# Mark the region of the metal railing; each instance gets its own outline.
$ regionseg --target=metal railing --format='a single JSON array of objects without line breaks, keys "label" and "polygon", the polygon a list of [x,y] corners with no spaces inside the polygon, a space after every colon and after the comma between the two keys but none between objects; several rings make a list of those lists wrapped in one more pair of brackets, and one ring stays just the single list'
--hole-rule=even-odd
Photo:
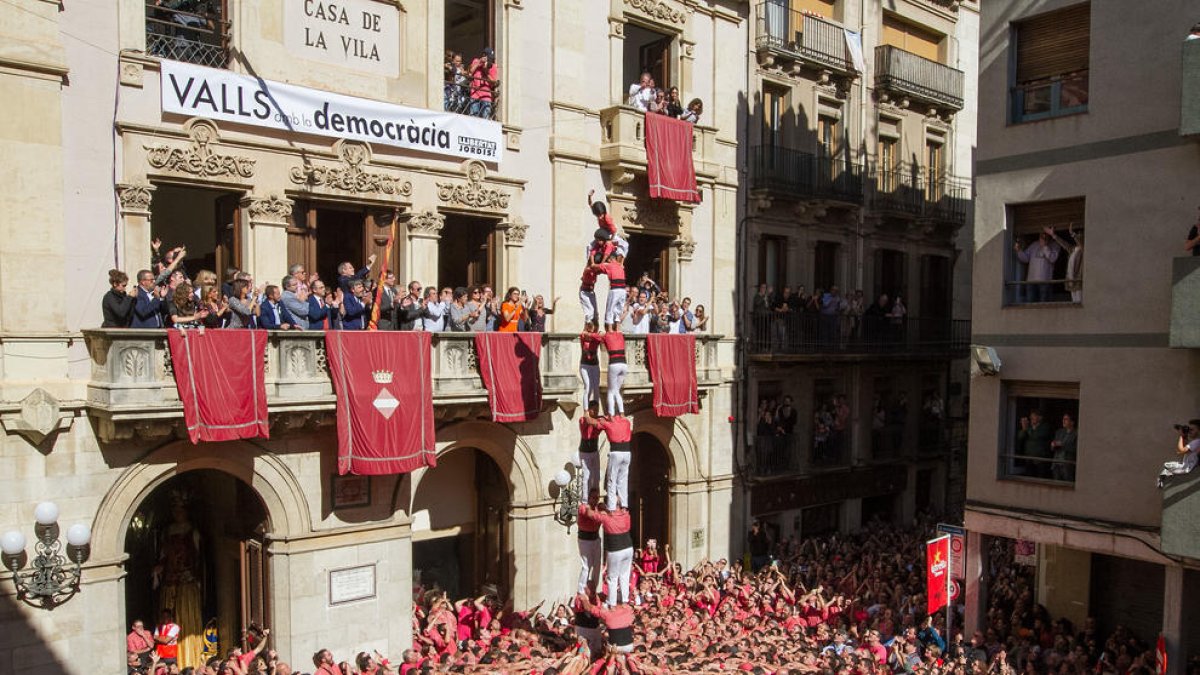
[{"label": "metal railing", "polygon": [[222,69],[227,65],[230,27],[230,22],[223,16],[220,2],[208,2],[201,0],[164,0],[160,3],[150,0],[145,6],[147,53],[152,56]]},{"label": "metal railing", "polygon": [[448,81],[444,83],[444,110],[450,112],[492,120],[496,120],[499,110],[500,81],[494,83],[477,78],[467,78],[457,83]]},{"label": "metal railing", "polygon": [[970,344],[970,321],[944,318],[893,317],[876,315],[852,316],[845,314],[824,315],[817,313],[792,311],[785,313],[758,314],[750,318],[750,334],[746,336],[750,353],[762,355],[816,354],[965,354]]},{"label": "metal railing", "polygon": [[1001,471],[1004,478],[1013,479],[1033,479],[1066,484],[1075,484],[1076,461],[1062,458],[1028,456],[1017,453],[1004,453],[999,456],[1002,462]]},{"label": "metal railing", "polygon": [[841,157],[833,157],[814,154],[777,146],[756,146],[751,149],[752,175],[752,187],[793,194],[802,197],[816,197],[856,203],[861,203],[863,199],[863,171],[861,165]]},{"label": "metal railing", "polygon": [[936,104],[959,110],[963,108],[963,72],[959,70],[890,45],[879,45],[875,51],[875,82],[878,87],[885,88]]},{"label": "metal railing", "polygon": [[[1042,281],[1005,281],[1005,303],[1011,305],[1049,303],[1076,303],[1080,301],[1075,299],[1073,292],[1082,293],[1082,280],[1057,279]],[[1074,291],[1068,289],[1068,285],[1075,287],[1076,283],[1078,288]]]},{"label": "metal railing", "polygon": [[1088,107],[1089,91],[1089,71],[1082,71],[1042,81],[1017,85],[1012,88],[1012,117],[1014,122],[1024,122],[1086,112]]},{"label": "metal railing", "polygon": [[848,56],[843,27],[836,23],[793,8],[788,0],[765,0],[756,6],[757,33],[756,44],[761,49],[769,49],[789,54],[845,72],[850,72],[853,68]]},{"label": "metal railing", "polygon": [[846,465],[850,454],[848,447],[849,432],[831,433],[823,439],[815,439],[809,434],[790,434],[756,435],[751,456],[754,475],[758,477],[780,476],[800,472],[810,468],[828,468]]},{"label": "metal railing", "polygon": [[947,174],[930,175],[926,169],[917,164],[899,163],[890,167],[883,167],[876,163],[870,169],[869,194],[871,208],[884,213],[903,214],[959,225],[966,223],[970,200],[970,186],[966,180]]}]

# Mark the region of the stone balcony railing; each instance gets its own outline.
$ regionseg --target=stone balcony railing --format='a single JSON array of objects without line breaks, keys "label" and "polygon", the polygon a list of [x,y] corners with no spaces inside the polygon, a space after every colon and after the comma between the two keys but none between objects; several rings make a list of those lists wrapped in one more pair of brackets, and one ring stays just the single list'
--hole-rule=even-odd
[{"label": "stone balcony railing", "polygon": [[[624,174],[628,177],[645,174],[647,169],[647,158],[645,146],[645,113],[631,106],[617,105],[600,110],[601,135],[600,152],[601,167],[612,174]],[[715,179],[720,171],[721,163],[716,144],[717,128],[695,124],[693,136],[693,158],[695,171],[698,178]]]},{"label": "stone balcony railing", "polygon": [[[86,406],[96,420],[102,441],[127,439],[136,435],[145,438],[164,437],[176,432],[184,416],[174,380],[165,330],[100,329],[83,331],[92,363]],[[334,423],[335,396],[326,361],[324,334],[316,331],[271,331],[264,356],[265,382],[272,427],[301,428]],[[440,419],[487,416],[487,394],[478,371],[473,336],[465,333],[438,333],[433,338],[432,372],[435,412]],[[574,406],[580,395],[578,336],[573,334],[544,334],[540,367],[545,404]],[[647,394],[651,391],[643,337],[628,336],[629,371],[623,390],[629,398]],[[720,336],[697,337],[697,376],[702,392],[721,383],[718,349]]]}]

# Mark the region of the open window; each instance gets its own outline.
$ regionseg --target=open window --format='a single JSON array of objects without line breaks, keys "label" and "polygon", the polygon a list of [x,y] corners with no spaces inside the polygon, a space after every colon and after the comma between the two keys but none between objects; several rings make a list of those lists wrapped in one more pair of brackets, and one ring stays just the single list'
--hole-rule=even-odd
[{"label": "open window", "polygon": [[1013,24],[1010,53],[1013,61],[1013,80],[1011,89],[1012,121],[1018,123],[1086,112],[1088,107],[1090,31],[1090,3],[1084,3],[1035,16]]},{"label": "open window", "polygon": [[[456,214],[447,214],[438,249],[438,284],[442,287],[466,287],[495,285],[495,221]],[[502,293],[504,289],[497,289],[497,293]]]},{"label": "open window", "polygon": [[[496,52],[497,32],[497,16],[494,0],[446,0],[444,19],[445,66],[444,71],[444,107],[446,111],[497,120],[499,98],[502,92],[502,78]],[[487,49],[491,51],[491,64],[482,63]]]},{"label": "open window", "polygon": [[230,28],[228,0],[174,0],[170,2],[159,2],[148,0],[145,5],[146,51],[151,56],[216,68],[223,68],[227,65]]},{"label": "open window", "polygon": [[1081,197],[1013,205],[1009,206],[1008,278],[1005,297],[1005,304],[1025,304],[1082,302],[1083,242],[1085,211],[1085,199]]},{"label": "open window", "polygon": [[241,236],[239,222],[239,194],[201,188],[162,184],[157,186],[151,206],[151,237],[162,241],[160,253],[164,254],[178,246],[186,246],[187,254],[181,268],[190,279],[200,270],[212,270],[222,279],[227,268],[241,266]]},{"label": "open window", "polygon": [[[626,24],[623,57],[623,80],[626,87],[639,83],[642,73],[649,73],[656,88],[668,91],[677,75],[671,68],[672,60],[671,56],[674,36],[657,32],[651,29],[632,23]],[[627,102],[623,100],[618,103]]]},{"label": "open window", "polygon": [[787,244],[787,237],[766,235],[760,238],[758,257],[759,255],[758,278],[758,284],[767,284],[770,291],[780,291],[786,283],[787,275],[787,262],[786,258]]},{"label": "open window", "polygon": [[626,275],[629,283],[637,283],[643,274],[647,274],[659,287],[664,292],[670,292],[671,285],[670,270],[671,237],[642,233],[629,233],[629,255],[625,262]]},{"label": "open window", "polygon": [[1079,392],[1077,383],[1010,383],[1007,388],[1002,434],[1003,450],[1000,455],[999,473],[1001,478],[1045,481],[1073,486],[1075,479],[1079,438],[1078,434]]}]

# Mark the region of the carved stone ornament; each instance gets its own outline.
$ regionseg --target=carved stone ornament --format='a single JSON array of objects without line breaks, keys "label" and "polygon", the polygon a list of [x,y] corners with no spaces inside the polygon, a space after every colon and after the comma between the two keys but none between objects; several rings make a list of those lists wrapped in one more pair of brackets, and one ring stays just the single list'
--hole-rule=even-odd
[{"label": "carved stone ornament", "polygon": [[341,166],[317,166],[309,164],[293,167],[290,172],[290,178],[293,183],[315,187],[322,186],[338,190],[357,193],[371,193],[389,195],[412,196],[412,183],[381,173],[368,172],[363,168],[363,164],[369,164],[371,157],[369,149],[365,144],[343,141],[339,141],[336,146],[336,151],[343,161]]},{"label": "carved stone ornament", "polygon": [[122,213],[149,214],[153,192],[157,188],[149,184],[118,184],[117,191]]},{"label": "carved stone ornament", "polygon": [[626,221],[651,230],[677,230],[682,223],[676,206],[652,204],[647,200],[640,200],[634,205],[623,207],[623,214]]},{"label": "carved stone ornament", "polygon": [[249,214],[251,223],[271,223],[284,224],[290,221],[293,211],[294,201],[274,194],[264,198],[260,197],[246,197],[241,202],[241,206],[247,209]]},{"label": "carved stone ornament", "polygon": [[673,245],[677,248],[679,256],[681,260],[690,261],[693,257],[698,243],[693,238],[684,238],[682,237],[673,241]]},{"label": "carved stone ornament", "polygon": [[682,24],[686,22],[687,16],[686,12],[673,8],[666,2],[659,0],[625,0],[625,4],[630,6],[642,12],[653,19],[671,23],[678,23]]},{"label": "carved stone ornament", "polygon": [[486,170],[480,162],[466,162],[467,183],[436,183],[439,200],[450,204],[472,208],[483,209],[503,210],[508,208],[510,197],[509,193],[499,190],[485,187],[483,182],[486,177]]},{"label": "carved stone ornament", "polygon": [[5,416],[3,422],[6,430],[21,434],[34,444],[40,444],[47,436],[60,429],[65,420],[69,425],[70,417],[65,418],[59,402],[52,394],[40,388],[35,389],[20,402],[19,412]]},{"label": "carved stone ornament", "polygon": [[427,211],[416,212],[411,214],[408,221],[408,231],[411,237],[428,238],[439,238],[445,222],[445,216],[434,211],[426,210]]},{"label": "carved stone ornament", "polygon": [[519,218],[500,225],[505,231],[505,242],[510,245],[519,246],[524,244],[529,225]]},{"label": "carved stone ornament", "polygon": [[147,161],[153,168],[176,173],[184,173],[203,178],[231,177],[236,178],[249,178],[254,175],[256,160],[243,156],[218,154],[208,146],[219,138],[216,127],[210,122],[200,120],[191,123],[189,131],[192,141],[189,148],[175,148],[162,144],[143,145],[147,153]]}]

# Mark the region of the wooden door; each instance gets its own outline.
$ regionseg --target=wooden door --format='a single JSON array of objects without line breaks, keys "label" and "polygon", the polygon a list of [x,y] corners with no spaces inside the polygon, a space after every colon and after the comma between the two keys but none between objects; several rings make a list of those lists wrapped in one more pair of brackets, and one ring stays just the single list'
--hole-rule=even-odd
[{"label": "wooden door", "polygon": [[649,72],[654,79],[656,86],[665,90],[669,89],[672,74],[670,64],[670,56],[673,37],[665,37],[655,42],[644,45],[639,49],[639,58],[643,72]]},{"label": "wooden door", "polygon": [[242,268],[242,245],[240,195],[227,194],[217,197],[214,226],[216,231],[215,264],[215,271],[221,281],[225,280],[225,270],[229,268]]},{"label": "wooden door", "polygon": [[287,241],[288,265],[301,264],[305,266],[305,270],[311,272],[317,270],[316,249],[316,230],[317,224],[316,213],[308,202],[297,201],[293,209],[292,217],[286,229]]},{"label": "wooden door", "polygon": [[269,597],[268,574],[264,543],[256,539],[247,539],[240,542],[241,600],[241,624],[244,629],[253,623],[262,628],[270,628],[269,615]]}]

